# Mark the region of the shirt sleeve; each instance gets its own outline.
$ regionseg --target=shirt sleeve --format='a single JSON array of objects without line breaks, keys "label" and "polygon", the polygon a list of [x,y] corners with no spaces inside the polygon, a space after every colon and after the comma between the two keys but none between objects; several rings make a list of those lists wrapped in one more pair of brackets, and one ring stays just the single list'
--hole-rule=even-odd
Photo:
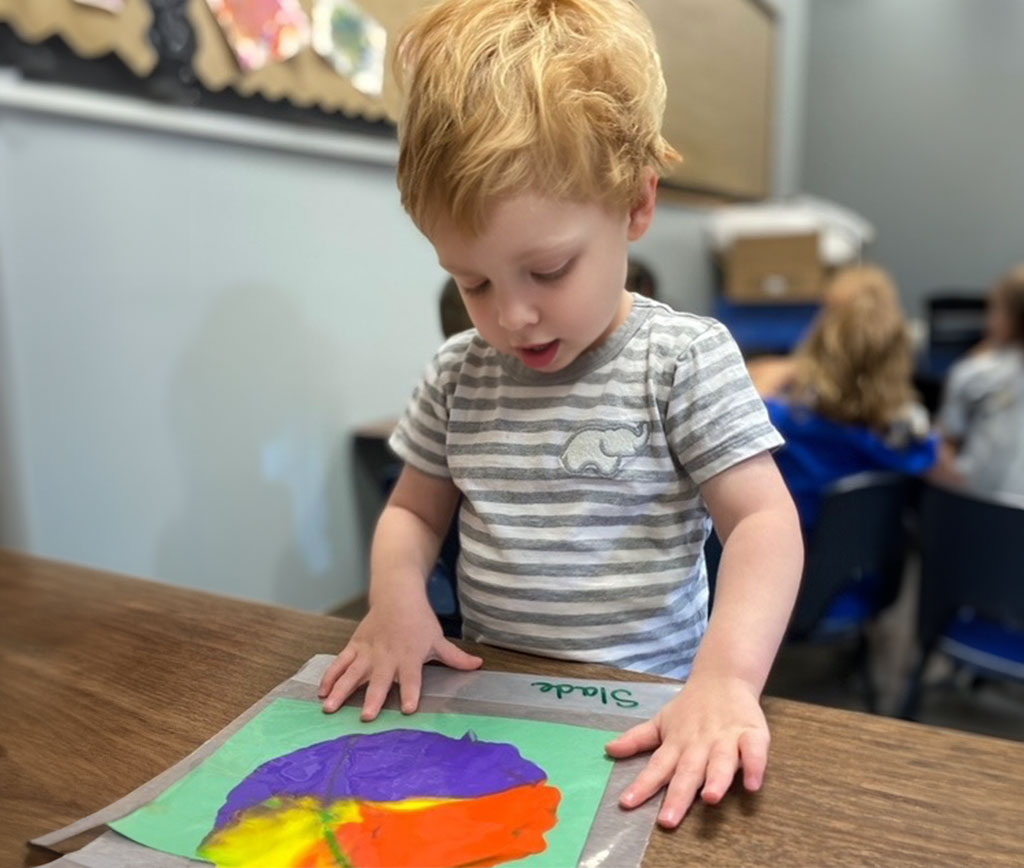
[{"label": "shirt sleeve", "polygon": [[666,414],[666,431],[673,454],[694,482],[699,485],[744,460],[782,445],[784,440],[770,422],[764,403],[754,388],[738,348],[726,328],[716,322],[695,338],[678,360]]},{"label": "shirt sleeve", "polygon": [[956,440],[964,439],[968,426],[970,406],[968,387],[971,374],[970,359],[953,366],[949,374],[937,420],[939,426],[945,435]]},{"label": "shirt sleeve", "polygon": [[429,364],[420,382],[415,389],[404,414],[389,440],[389,446],[405,463],[431,476],[450,479],[446,447],[450,402],[454,384],[454,374],[451,364],[454,356],[446,343]]}]

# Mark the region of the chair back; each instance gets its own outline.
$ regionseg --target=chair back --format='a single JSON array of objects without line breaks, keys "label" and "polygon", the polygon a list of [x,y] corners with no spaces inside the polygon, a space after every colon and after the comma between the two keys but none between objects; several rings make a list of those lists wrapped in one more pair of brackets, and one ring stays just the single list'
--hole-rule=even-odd
[{"label": "chair back", "polygon": [[927,484],[922,495],[921,536],[922,559],[921,590],[918,617],[918,639],[924,653],[931,650],[960,607],[967,606],[988,618],[1024,628],[1024,499],[1006,496],[986,497]]},{"label": "chair back", "polygon": [[898,593],[906,551],[906,531],[904,513],[914,479],[902,474],[887,472],[867,472],[847,477],[834,484],[824,495],[817,525],[808,541],[802,583],[788,633],[790,639],[803,639],[810,636],[838,595],[859,581],[871,582],[874,608],[878,610],[894,600]]},{"label": "chair back", "polygon": [[927,301],[928,335],[928,368],[933,373],[941,375],[946,373],[955,361],[964,355],[985,336],[987,314],[985,294],[981,291],[974,291],[969,293],[946,290],[932,295]]}]

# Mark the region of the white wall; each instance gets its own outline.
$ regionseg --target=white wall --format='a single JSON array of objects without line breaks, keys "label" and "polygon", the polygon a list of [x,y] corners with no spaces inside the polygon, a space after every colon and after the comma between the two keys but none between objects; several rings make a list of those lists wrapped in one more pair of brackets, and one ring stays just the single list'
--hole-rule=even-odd
[{"label": "white wall", "polygon": [[810,17],[804,181],[808,191],[839,201],[862,213],[878,227],[878,240],[869,254],[893,270],[912,309],[919,307],[930,290],[946,287],[984,288],[1015,261],[1024,260],[1024,99],[1020,96],[1024,72],[1024,2],[1013,0],[813,0]]},{"label": "white wall", "polygon": [[[432,250],[401,211],[391,169],[25,113],[7,111],[0,119],[0,374],[1,543],[44,555],[226,593],[319,609],[359,595],[364,586],[364,550],[350,468],[350,434],[359,423],[397,414],[440,338],[435,297],[443,277]],[[704,307],[703,286],[690,304],[687,289],[705,278],[696,229],[679,245],[698,218],[676,209],[661,218],[645,248],[677,303]]]},{"label": "white wall", "polygon": [[774,115],[773,193],[777,197],[784,198],[801,192],[803,181],[803,146],[805,127],[804,119],[807,83],[809,0],[769,0],[777,14],[776,84]]},{"label": "white wall", "polygon": [[[435,299],[443,277],[428,243],[417,233],[399,206],[392,169],[7,110],[0,122],[0,543],[40,554],[225,593],[319,609],[356,596],[364,589],[364,550],[350,465],[350,431],[360,423],[397,414],[440,338]],[[708,304],[699,214],[668,208],[642,246],[675,304],[704,311]]]},{"label": "white wall", "polygon": [[398,207],[392,170],[28,114],[6,113],[0,120],[0,234],[5,464],[3,542],[42,554],[231,593],[316,609],[356,595],[364,584],[349,474],[349,436],[353,425],[397,412],[439,338],[434,298],[442,278],[431,249]]},{"label": "white wall", "polygon": [[[397,415],[440,338],[436,300],[443,277],[431,249],[399,207],[393,168],[8,108],[0,108],[0,545],[165,581],[310,609],[323,609],[361,594],[365,586],[365,538],[351,464],[351,432],[360,423]],[[655,270],[665,301],[703,314],[711,308],[711,281],[701,211],[665,205],[635,252]],[[792,186],[797,170],[799,89],[789,66],[779,104],[781,141],[775,162],[783,189]],[[780,42],[781,63],[800,66],[803,0],[778,0],[791,12]]]}]

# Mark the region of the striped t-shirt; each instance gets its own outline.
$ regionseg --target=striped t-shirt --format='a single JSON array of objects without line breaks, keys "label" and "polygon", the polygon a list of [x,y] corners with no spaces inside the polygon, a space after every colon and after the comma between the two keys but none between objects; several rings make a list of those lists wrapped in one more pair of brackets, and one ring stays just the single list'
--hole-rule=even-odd
[{"label": "striped t-shirt", "polygon": [[463,495],[459,518],[461,548],[457,578],[466,639],[543,655],[682,677],[687,676],[707,621],[707,587],[702,548],[711,524],[698,487],[717,473],[783,442],[770,423],[730,334],[717,321],[679,312],[636,295],[630,315],[608,340],[559,371],[545,375],[492,348],[473,330],[451,337],[433,359],[389,445],[405,462],[426,474],[452,479]]}]

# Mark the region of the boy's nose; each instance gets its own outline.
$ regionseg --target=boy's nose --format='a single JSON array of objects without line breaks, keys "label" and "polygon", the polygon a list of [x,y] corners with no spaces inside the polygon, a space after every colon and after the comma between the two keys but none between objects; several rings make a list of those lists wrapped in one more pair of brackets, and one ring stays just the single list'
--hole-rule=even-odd
[{"label": "boy's nose", "polygon": [[506,331],[515,332],[536,324],[539,320],[539,313],[536,307],[527,300],[514,294],[509,294],[497,301],[499,325]]}]

